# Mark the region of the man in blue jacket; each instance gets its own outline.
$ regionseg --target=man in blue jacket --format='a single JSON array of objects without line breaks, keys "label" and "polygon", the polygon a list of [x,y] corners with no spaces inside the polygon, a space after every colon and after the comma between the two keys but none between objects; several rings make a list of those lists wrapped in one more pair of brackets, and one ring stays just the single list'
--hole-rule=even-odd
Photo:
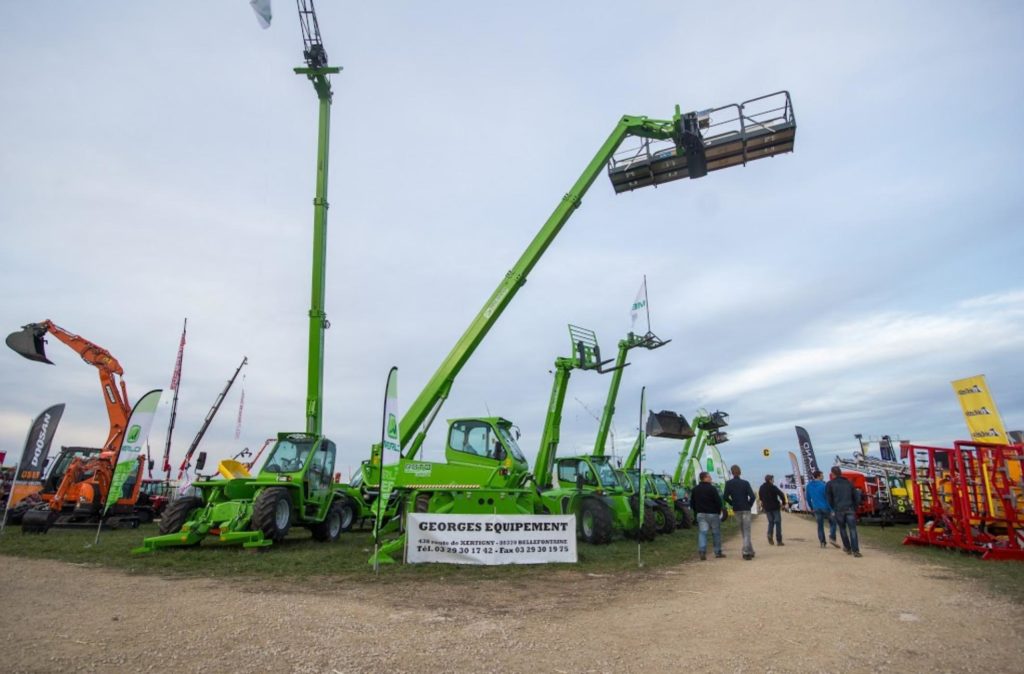
[{"label": "man in blue jacket", "polygon": [[829,538],[834,546],[839,547],[836,541],[836,523],[825,495],[826,485],[822,479],[823,475],[821,471],[814,471],[812,480],[806,484],[806,496],[816,521],[818,536],[821,548],[826,548],[826,539],[824,531],[824,522],[827,518],[829,524]]},{"label": "man in blue jacket", "polygon": [[755,555],[751,540],[751,508],[756,500],[754,493],[749,482],[741,478],[741,468],[737,465],[732,465],[731,472],[734,477],[726,482],[722,499],[731,506],[739,522],[743,541],[742,555],[744,560],[752,560]]}]

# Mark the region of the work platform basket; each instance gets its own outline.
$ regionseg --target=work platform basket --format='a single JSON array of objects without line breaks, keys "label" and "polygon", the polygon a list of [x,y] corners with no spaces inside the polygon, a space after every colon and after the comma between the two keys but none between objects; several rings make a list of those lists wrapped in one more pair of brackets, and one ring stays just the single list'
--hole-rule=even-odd
[{"label": "work platform basket", "polygon": [[[616,153],[608,164],[608,173],[616,194],[689,177],[698,178],[710,172],[793,151],[795,138],[796,124],[789,92],[781,91],[746,101],[686,115],[697,123],[686,133],[680,128],[677,138],[664,140],[637,138],[640,144]],[[700,142],[687,141],[687,134]]]}]

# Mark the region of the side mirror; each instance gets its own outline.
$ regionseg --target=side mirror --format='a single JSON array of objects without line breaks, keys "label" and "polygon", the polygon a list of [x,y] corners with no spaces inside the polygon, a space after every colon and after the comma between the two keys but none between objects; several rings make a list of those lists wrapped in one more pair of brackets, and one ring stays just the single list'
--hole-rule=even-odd
[{"label": "side mirror", "polygon": [[196,465],[196,470],[197,472],[204,469],[207,458],[207,454],[205,451],[199,453],[197,458]]},{"label": "side mirror", "polygon": [[584,477],[582,473],[578,473],[576,477],[576,490],[582,490],[584,485]]}]

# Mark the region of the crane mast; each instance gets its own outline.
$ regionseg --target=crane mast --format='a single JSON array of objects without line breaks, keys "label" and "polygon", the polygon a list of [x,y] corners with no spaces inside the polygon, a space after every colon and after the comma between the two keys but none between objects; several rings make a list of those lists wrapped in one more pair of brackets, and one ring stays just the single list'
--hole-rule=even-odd
[{"label": "crane mast", "polygon": [[325,310],[325,286],[327,219],[328,202],[327,195],[330,131],[330,111],[333,94],[328,76],[340,72],[341,68],[328,66],[328,58],[321,39],[313,0],[296,0],[304,46],[303,54],[307,67],[293,68],[296,74],[305,75],[313,84],[319,103],[316,185],[314,205],[313,268],[309,324],[306,414],[306,433],[320,435],[322,430],[324,332],[329,326]]}]

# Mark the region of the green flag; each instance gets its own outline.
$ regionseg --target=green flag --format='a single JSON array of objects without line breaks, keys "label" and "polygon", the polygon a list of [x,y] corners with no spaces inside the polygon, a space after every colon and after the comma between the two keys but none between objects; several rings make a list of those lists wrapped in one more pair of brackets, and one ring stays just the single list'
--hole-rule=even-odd
[{"label": "green flag", "polygon": [[156,389],[147,393],[137,402],[131,413],[117,456],[114,472],[104,508],[104,513],[120,499],[126,497],[122,493],[125,483],[138,474],[139,459],[147,441],[153,419],[163,390]]}]

